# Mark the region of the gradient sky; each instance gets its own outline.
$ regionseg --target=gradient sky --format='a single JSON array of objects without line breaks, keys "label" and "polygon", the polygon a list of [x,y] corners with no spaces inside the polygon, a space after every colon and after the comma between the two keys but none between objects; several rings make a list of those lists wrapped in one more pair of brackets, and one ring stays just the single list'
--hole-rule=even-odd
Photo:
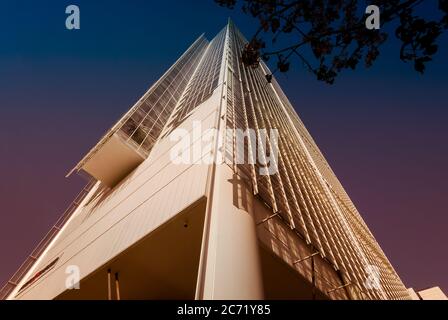
[{"label": "gradient sky", "polygon": [[[257,26],[255,20],[240,13],[219,7],[212,0],[178,1],[88,1],[42,0],[38,1],[0,0],[0,284],[7,280],[71,202],[85,182],[81,177],[63,178],[69,170],[116,120],[136,102],[147,89],[186,49],[203,31],[210,39],[223,27],[229,15],[248,38]],[[448,294],[448,229],[447,199],[448,195],[448,125],[448,62],[448,39],[446,35],[440,40],[441,48],[423,77],[399,60],[398,43],[391,37],[374,67],[343,74],[332,87],[318,82],[294,61],[290,73],[278,77],[281,85],[388,257],[407,286],[418,289],[439,285]],[[65,30],[65,6],[76,3],[81,8],[81,31]]]}]

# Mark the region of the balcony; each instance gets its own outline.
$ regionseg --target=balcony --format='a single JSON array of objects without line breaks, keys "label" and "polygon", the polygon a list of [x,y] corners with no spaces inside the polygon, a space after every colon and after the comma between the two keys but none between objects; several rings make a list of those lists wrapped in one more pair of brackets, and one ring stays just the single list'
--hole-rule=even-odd
[{"label": "balcony", "polygon": [[129,142],[124,139],[116,132],[109,137],[91,156],[84,161],[79,169],[84,171],[97,180],[110,187],[113,187],[131,172],[140,164],[144,161],[145,156],[138,152]]}]

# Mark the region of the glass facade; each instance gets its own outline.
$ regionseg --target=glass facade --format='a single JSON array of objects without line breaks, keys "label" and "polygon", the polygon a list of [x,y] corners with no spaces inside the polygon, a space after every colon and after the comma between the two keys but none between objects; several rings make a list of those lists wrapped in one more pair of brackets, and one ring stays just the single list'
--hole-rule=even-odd
[{"label": "glass facade", "polygon": [[125,141],[136,151],[144,157],[148,156],[151,150],[161,133],[198,65],[209,44],[208,40],[202,34],[178,60],[145,94],[100,140],[69,174],[69,175],[74,171],[81,171],[83,166],[102,148],[114,134],[118,134]]},{"label": "glass facade", "polygon": [[192,46],[154,86],[150,90],[139,102],[138,105],[132,113],[128,114],[127,119],[118,131],[124,138],[133,143],[138,151],[148,154],[161,133],[186,87],[201,58],[203,53],[207,49],[208,42],[202,35]]},{"label": "glass facade", "polygon": [[[227,61],[227,101],[226,124],[227,129],[226,136],[226,162],[252,187],[253,193],[272,209],[273,215],[278,217],[334,267],[351,290],[354,299],[409,299],[408,292],[381,249],[310,135],[296,113],[275,79],[269,85],[265,76],[271,73],[262,61],[258,68],[246,67],[242,64],[240,57],[246,41],[242,34],[230,23],[229,28],[229,36],[230,48]],[[268,138],[263,154],[272,155],[274,147],[278,150],[277,173],[269,175],[261,175],[260,170],[267,162],[259,158],[255,164],[237,161],[236,131],[251,129],[259,135],[261,129],[278,129],[277,145],[273,145]],[[366,290],[366,283],[372,276],[372,272],[378,272],[377,278],[381,285],[379,290]],[[254,149],[249,139],[244,139],[244,155],[250,154]]]},{"label": "glass facade", "polygon": [[203,102],[209,98],[217,87],[218,86],[219,76],[224,50],[224,42],[226,34],[226,28],[224,28],[211,42],[197,70],[193,76],[176,109],[170,122],[167,127],[167,134],[173,129],[174,129],[184,120],[187,115]]}]

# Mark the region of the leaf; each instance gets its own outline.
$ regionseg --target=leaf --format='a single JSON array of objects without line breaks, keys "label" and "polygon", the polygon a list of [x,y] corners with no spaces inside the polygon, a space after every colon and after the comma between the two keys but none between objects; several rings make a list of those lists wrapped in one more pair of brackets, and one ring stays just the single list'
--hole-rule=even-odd
[{"label": "leaf", "polygon": [[271,21],[271,29],[274,34],[278,29],[280,27],[280,23],[279,19],[275,18],[274,17]]},{"label": "leaf", "polygon": [[286,61],[279,60],[277,64],[277,66],[279,70],[279,71],[283,73],[288,71],[290,66],[290,63]]},{"label": "leaf", "polygon": [[425,70],[425,66],[424,61],[421,60],[423,59],[416,59],[414,62],[414,69],[418,72],[422,74],[423,74]]}]

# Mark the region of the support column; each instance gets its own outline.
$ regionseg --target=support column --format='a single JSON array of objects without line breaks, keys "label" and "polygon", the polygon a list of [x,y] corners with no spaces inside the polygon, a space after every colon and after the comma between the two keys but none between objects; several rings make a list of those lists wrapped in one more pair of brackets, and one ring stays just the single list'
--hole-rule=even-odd
[{"label": "support column", "polygon": [[253,195],[240,178],[226,165],[217,165],[211,188],[208,210],[206,217],[198,281],[196,295],[196,299],[264,299],[261,267],[256,229],[253,212]]}]

